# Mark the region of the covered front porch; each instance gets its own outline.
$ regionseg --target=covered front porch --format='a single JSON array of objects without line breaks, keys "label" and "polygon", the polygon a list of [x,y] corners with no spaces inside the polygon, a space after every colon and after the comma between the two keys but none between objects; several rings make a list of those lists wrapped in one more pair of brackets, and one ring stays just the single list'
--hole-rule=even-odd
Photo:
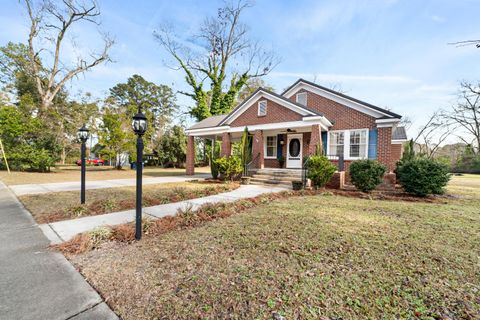
[{"label": "covered front porch", "polygon": [[[248,131],[252,138],[251,141],[251,161],[248,166],[249,170],[268,168],[282,168],[295,170],[303,168],[304,157],[313,154],[319,148],[326,153],[326,147],[328,127],[320,122],[306,123],[303,120],[302,123],[291,124],[285,123],[281,123],[247,127]],[[216,127],[196,130],[188,130],[186,173],[188,175],[193,175],[195,170],[194,164],[195,156],[195,137],[203,138],[212,141],[221,141],[221,150],[220,155],[227,157],[232,156],[232,144],[238,141],[240,141],[245,127],[223,128]]]}]

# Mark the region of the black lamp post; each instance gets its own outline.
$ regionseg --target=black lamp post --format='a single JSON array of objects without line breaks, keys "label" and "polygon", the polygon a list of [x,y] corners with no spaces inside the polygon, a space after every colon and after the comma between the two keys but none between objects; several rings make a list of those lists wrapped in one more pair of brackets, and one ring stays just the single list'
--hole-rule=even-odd
[{"label": "black lamp post", "polygon": [[147,119],[145,115],[139,110],[137,114],[133,117],[132,126],[134,131],[137,136],[137,149],[136,172],[136,229],[135,236],[136,240],[140,240],[142,235],[142,182],[143,160],[143,141],[142,137],[147,129]]},{"label": "black lamp post", "polygon": [[85,186],[86,166],[85,160],[86,156],[86,147],[85,143],[88,138],[89,134],[89,130],[85,127],[85,123],[79,130],[77,134],[78,137],[81,141],[81,192],[80,196],[81,200],[81,204],[85,204]]}]

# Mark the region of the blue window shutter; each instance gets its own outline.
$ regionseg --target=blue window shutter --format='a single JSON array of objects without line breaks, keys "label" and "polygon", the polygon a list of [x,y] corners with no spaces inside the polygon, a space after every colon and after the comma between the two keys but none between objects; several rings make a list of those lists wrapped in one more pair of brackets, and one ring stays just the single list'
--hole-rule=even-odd
[{"label": "blue window shutter", "polygon": [[282,157],[282,146],[280,142],[280,141],[283,137],[283,135],[279,134],[281,135],[277,135],[277,159],[281,157]]},{"label": "blue window shutter", "polygon": [[327,153],[327,134],[329,133],[325,132],[322,132],[321,135],[322,142],[324,154],[326,155]]},{"label": "blue window shutter", "polygon": [[369,130],[369,136],[368,155],[368,159],[377,159],[377,139],[378,133],[376,128],[374,129]]}]

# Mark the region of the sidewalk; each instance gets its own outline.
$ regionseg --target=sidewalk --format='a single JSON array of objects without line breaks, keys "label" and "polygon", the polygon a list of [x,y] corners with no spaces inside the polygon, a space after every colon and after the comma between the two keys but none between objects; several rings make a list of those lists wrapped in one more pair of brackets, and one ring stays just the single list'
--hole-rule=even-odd
[{"label": "sidewalk", "polygon": [[[52,243],[59,243],[70,240],[77,234],[92,230],[98,227],[102,226],[124,224],[135,220],[135,210],[124,211],[69,220],[40,225],[40,227]],[[241,185],[238,189],[228,192],[201,198],[194,199],[173,203],[143,208],[143,216],[154,219],[169,216],[175,215],[178,209],[184,209],[188,207],[195,209],[206,203],[233,202],[245,198],[255,197],[264,193],[281,192],[289,189],[281,187],[274,187],[258,185]]]},{"label": "sidewalk", "polygon": [[47,249],[49,242],[32,218],[6,186],[0,182],[0,312],[0,319],[40,319],[65,320],[96,319],[101,320],[118,319],[116,315],[111,311],[98,294],[60,253],[52,252]]},{"label": "sidewalk", "polygon": [[[13,185],[9,188],[14,192],[16,196],[20,196],[30,194],[37,194],[67,191],[75,191],[80,190],[80,181],[76,182],[64,182],[58,183],[36,184]],[[136,186],[136,181],[134,177],[130,179],[118,179],[108,180],[86,181],[86,190],[95,189],[110,188],[132,186]],[[171,176],[147,178],[143,177],[143,185],[191,181],[189,180],[203,179],[211,176],[212,175],[204,173],[206,174],[199,174],[192,176]]]}]

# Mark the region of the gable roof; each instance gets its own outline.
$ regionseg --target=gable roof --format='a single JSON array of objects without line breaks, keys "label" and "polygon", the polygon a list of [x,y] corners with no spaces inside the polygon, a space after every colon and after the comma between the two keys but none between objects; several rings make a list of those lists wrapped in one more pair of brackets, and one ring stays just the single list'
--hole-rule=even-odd
[{"label": "gable roof", "polygon": [[284,91],[281,96],[284,96],[297,86],[302,83],[315,88],[319,90],[330,94],[339,98],[375,111],[380,114],[383,114],[383,116],[379,116],[378,119],[383,117],[388,118],[396,118],[400,119],[402,116],[400,115],[385,109],[360,100],[349,96],[339,92],[319,85],[310,81],[299,78],[301,79],[298,80]]},{"label": "gable roof", "polygon": [[325,117],[322,113],[318,112],[298,103],[292,101],[283,96],[261,87],[260,87],[229,113],[218,125],[224,125],[230,123],[245,111],[249,107],[250,107],[257,97],[263,96],[272,100],[277,100],[283,106],[290,109],[295,112],[299,113],[303,116],[316,116]]},{"label": "gable roof", "polygon": [[229,114],[224,114],[226,115],[220,115],[212,116],[202,120],[199,122],[190,127],[189,130],[192,129],[200,129],[204,128],[215,127],[219,125],[227,116]]}]

